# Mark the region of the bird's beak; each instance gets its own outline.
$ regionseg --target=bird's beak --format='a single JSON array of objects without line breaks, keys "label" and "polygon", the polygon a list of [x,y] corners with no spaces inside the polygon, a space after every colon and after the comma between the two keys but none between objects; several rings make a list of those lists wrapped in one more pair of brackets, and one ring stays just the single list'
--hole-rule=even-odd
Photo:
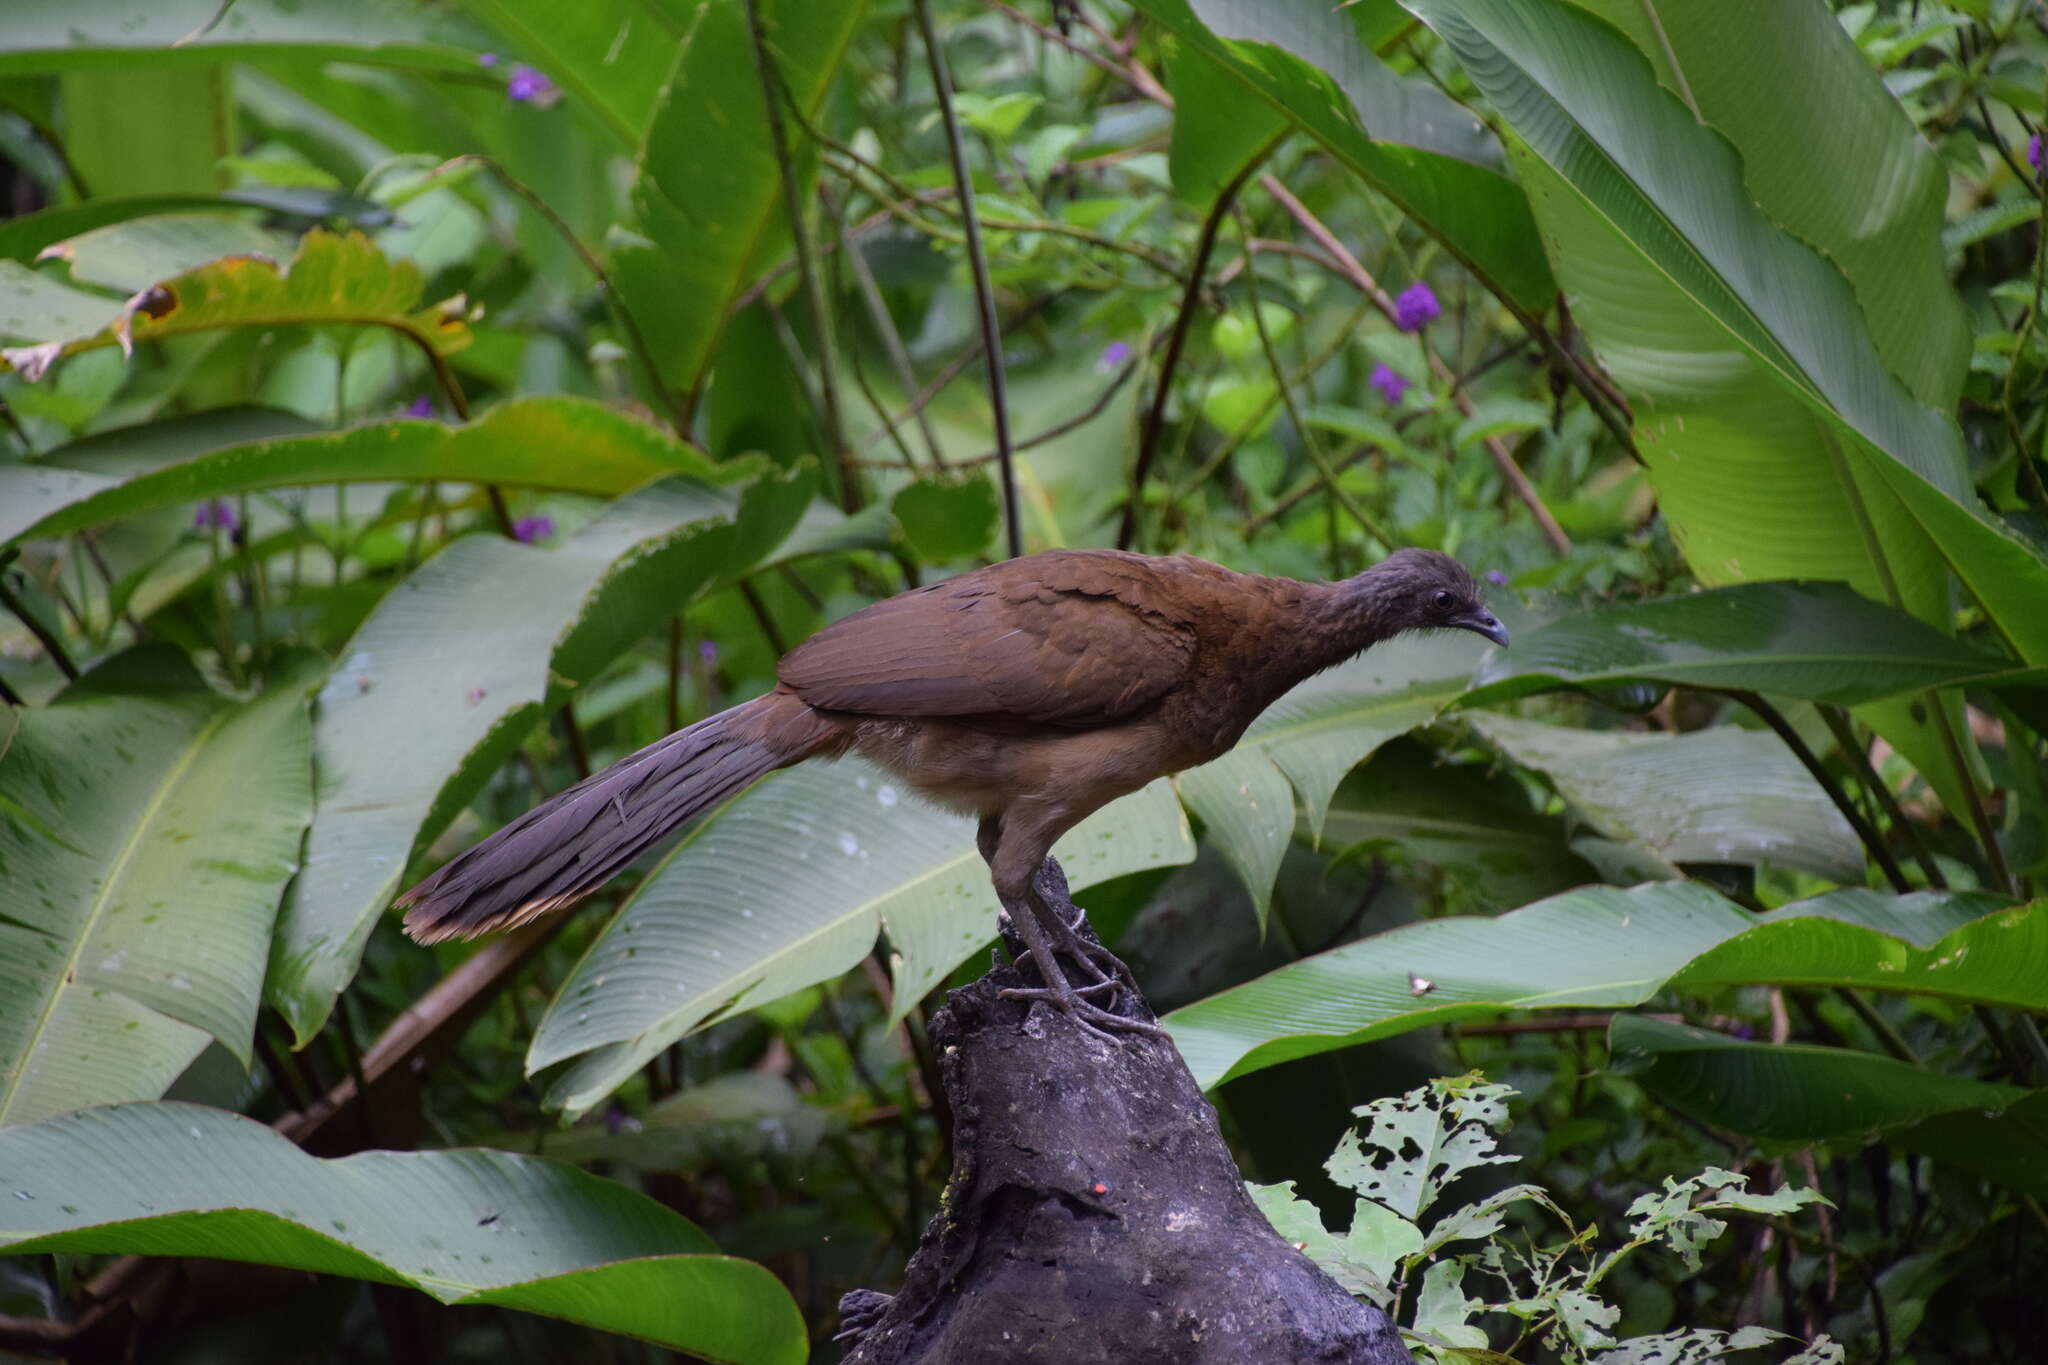
[{"label": "bird's beak", "polygon": [[1454,627],[1472,631],[1503,647],[1509,646],[1509,633],[1493,614],[1483,609],[1478,609],[1451,622]]}]

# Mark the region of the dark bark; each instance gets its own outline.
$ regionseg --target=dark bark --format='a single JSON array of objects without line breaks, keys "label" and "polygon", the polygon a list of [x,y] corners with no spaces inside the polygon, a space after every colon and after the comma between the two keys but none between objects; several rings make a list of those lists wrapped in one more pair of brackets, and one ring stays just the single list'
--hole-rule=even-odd
[{"label": "dark bark", "polygon": [[[1410,1357],[1385,1314],[1356,1300],[1275,1232],[1250,1200],[1208,1105],[1176,1050],[1166,1040],[1128,1034],[1108,1043],[1046,1005],[1001,998],[1003,988],[1039,984],[1012,966],[1000,966],[950,997],[930,1026],[955,1119],[955,1165],[946,1192],[895,1297],[859,1290],[842,1300],[843,1335],[853,1342],[846,1365],[1021,1365],[1025,1362],[1086,1365],[1409,1365]],[[1064,912],[1071,908],[1063,873],[1048,860],[1039,887]],[[1129,1017],[1152,1019],[1146,1002],[1124,991],[1114,1008]]]}]

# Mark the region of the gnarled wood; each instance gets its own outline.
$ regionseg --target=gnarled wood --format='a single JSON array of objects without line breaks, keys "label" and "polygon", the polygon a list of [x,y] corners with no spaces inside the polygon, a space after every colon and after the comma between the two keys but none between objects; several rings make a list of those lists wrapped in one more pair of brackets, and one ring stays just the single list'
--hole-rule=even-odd
[{"label": "gnarled wood", "polygon": [[[859,1290],[841,1302],[852,1365],[1409,1365],[1409,1356],[1385,1314],[1357,1301],[1277,1234],[1249,1199],[1208,1104],[1170,1041],[1130,1033],[1110,1042],[1050,1007],[1003,998],[1002,991],[1036,984],[1035,976],[1006,965],[952,995],[931,1026],[954,1116],[955,1167],[941,1203],[895,1297]],[[1045,862],[1037,889],[1061,914],[1076,916],[1057,862]],[[1126,991],[1116,1001],[1119,1012],[1151,1020],[1145,1001]]]}]

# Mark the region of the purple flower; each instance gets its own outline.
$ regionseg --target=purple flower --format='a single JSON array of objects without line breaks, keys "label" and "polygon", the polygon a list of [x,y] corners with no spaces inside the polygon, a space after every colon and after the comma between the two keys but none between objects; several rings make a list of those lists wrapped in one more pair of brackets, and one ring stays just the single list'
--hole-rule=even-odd
[{"label": "purple flower", "polygon": [[226,500],[213,499],[196,506],[192,527],[197,530],[218,529],[233,535],[239,527],[239,519],[234,509]]},{"label": "purple flower", "polygon": [[2030,137],[2027,149],[2026,160],[2038,179],[2043,169],[2043,158],[2042,137],[2038,132]]},{"label": "purple flower", "polygon": [[720,656],[719,646],[713,641],[707,639],[700,642],[698,648],[699,658],[707,668],[713,668],[717,666]]},{"label": "purple flower", "polygon": [[1395,323],[1400,330],[1407,332],[1418,332],[1429,322],[1439,316],[1442,310],[1438,299],[1427,283],[1418,280],[1401,293],[1395,301]]},{"label": "purple flower", "polygon": [[1398,405],[1411,385],[1410,381],[1387,365],[1383,363],[1376,365],[1370,377],[1370,383],[1390,405]]},{"label": "purple flower", "polygon": [[517,519],[514,524],[513,531],[514,538],[524,544],[532,544],[553,536],[555,529],[553,518],[543,515]]},{"label": "purple flower", "polygon": [[1486,581],[1496,586],[1505,586],[1508,582],[1508,576],[1502,571],[1496,569],[1486,571],[1483,575]]},{"label": "purple flower", "polygon": [[515,102],[532,104],[543,108],[550,107],[559,96],[559,92],[551,80],[542,73],[528,66],[522,64],[514,67],[507,86],[507,92],[510,99]]},{"label": "purple flower", "polygon": [[468,704],[473,707],[479,704],[487,696],[486,689],[478,686],[467,691],[465,698]]},{"label": "purple flower", "polygon": [[405,410],[406,416],[414,418],[430,418],[435,415],[436,409],[433,401],[428,395],[420,395],[410,402]]},{"label": "purple flower", "polygon": [[493,52],[483,52],[478,54],[478,65],[487,68],[495,67],[499,60],[498,55]]},{"label": "purple flower", "polygon": [[1097,373],[1107,373],[1123,366],[1129,359],[1133,350],[1126,342],[1119,340],[1111,343],[1103,349],[1096,366]]}]

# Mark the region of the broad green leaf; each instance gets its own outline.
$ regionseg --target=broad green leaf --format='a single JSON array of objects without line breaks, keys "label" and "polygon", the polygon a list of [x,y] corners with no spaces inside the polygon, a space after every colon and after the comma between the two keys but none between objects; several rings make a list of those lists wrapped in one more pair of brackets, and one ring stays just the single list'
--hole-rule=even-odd
[{"label": "broad green leaf", "polygon": [[1988,912],[1997,900],[1984,895],[1926,893],[1894,898],[1867,891],[1839,893],[1789,907],[1765,918],[1759,927],[1703,953],[1670,979],[1671,988],[1704,991],[1722,986],[1767,981],[1777,985],[1838,986],[1930,995],[2037,1011],[2048,1008],[2048,980],[2041,968],[2048,960],[2048,901]]},{"label": "broad green leaf", "polygon": [[0,73],[64,72],[150,65],[202,65],[286,55],[468,74],[475,70],[474,36],[428,8],[392,0],[239,0],[224,9],[218,0],[156,0],[141,6],[129,0],[12,0],[0,36]]},{"label": "broad green leaf", "polygon": [[760,481],[736,502],[730,491],[682,480],[670,480],[623,500],[551,551],[492,536],[462,537],[390,591],[350,642],[318,698],[314,741],[321,793],[307,844],[305,869],[290,890],[275,942],[267,994],[304,1041],[315,1032],[354,972],[363,944],[396,890],[417,847],[438,833],[537,723],[635,640],[686,607],[695,596],[750,566],[794,524],[810,494],[808,470]]},{"label": "broad green leaf", "polygon": [[941,563],[980,555],[987,549],[1002,515],[995,487],[988,479],[979,476],[958,480],[923,479],[908,484],[892,498],[889,508],[908,541],[926,563]]},{"label": "broad green leaf", "polygon": [[180,653],[147,645],[108,660],[47,706],[16,710],[0,723],[0,1051],[0,1125],[27,1122],[82,1105],[158,1096],[213,1038],[247,1064],[278,899],[293,872],[312,805],[311,735],[305,699],[318,677],[319,658],[296,654],[256,699],[240,703],[209,690]]},{"label": "broad green leaf", "polygon": [[0,1132],[1,1249],[12,1254],[59,1252],[194,1256],[270,1264],[415,1288],[446,1304],[502,1306],[554,1316],[735,1365],[797,1365],[806,1358],[805,1330],[795,1303],[765,1267],[723,1255],[694,1223],[642,1194],[554,1161],[476,1148],[431,1152],[368,1152],[333,1160],[314,1159],[260,1122],[198,1105],[158,1102],[91,1109]]},{"label": "broad green leaf", "polygon": [[616,496],[673,473],[713,482],[731,479],[738,470],[712,464],[693,448],[601,404],[566,396],[512,399],[462,427],[423,419],[371,423],[345,431],[250,441],[194,454],[173,424],[150,423],[60,450],[38,463],[0,467],[0,540],[52,537],[151,510],[240,493],[311,484],[434,479],[493,483]]},{"label": "broad green leaf", "polygon": [[[872,950],[879,930],[890,936],[897,1017],[995,936],[997,900],[975,845],[973,820],[927,805],[892,777],[859,760],[808,764],[770,777],[698,827],[630,898],[561,988],[527,1056],[531,1071],[576,1057],[549,1097],[574,1113],[587,1110],[674,1040],[728,1016],[845,972]],[[1112,876],[1189,860],[1194,852],[1180,811],[1164,781],[1107,806],[1067,835],[1054,849],[1077,892]]]},{"label": "broad green leaf", "polygon": [[1920,401],[1940,411],[1952,410],[1960,395],[1970,345],[1967,319],[1944,264],[1941,231],[1949,184],[1939,156],[1832,14],[1822,7],[1763,0],[1661,0],[1653,9],[1634,0],[1572,0],[1621,29],[1650,61],[1661,80],[1741,153],[1744,186],[1763,212],[1799,240],[1821,249],[1853,286],[1865,324],[1884,363]]},{"label": "broad green leaf", "polygon": [[245,218],[199,212],[141,217],[96,228],[63,239],[43,248],[38,260],[61,260],[69,265],[72,279],[81,283],[130,293],[222,258],[241,255],[262,255],[276,261],[289,257],[292,241]]},{"label": "broad green leaf", "polygon": [[1851,827],[1820,786],[1775,735],[1724,725],[1680,735],[1589,731],[1476,712],[1467,718],[1480,735],[1524,766],[1543,772],[1577,815],[1605,835],[1645,847],[1667,863],[1699,862],[1777,865],[1851,883],[1863,880],[1864,852]]},{"label": "broad green leaf", "polygon": [[601,1117],[566,1129],[550,1124],[535,1132],[504,1133],[484,1140],[481,1145],[534,1153],[582,1165],[601,1161],[645,1171],[675,1171],[717,1162],[774,1157],[802,1159],[814,1151],[830,1127],[843,1122],[800,1094],[787,1078],[768,1072],[740,1071],[719,1075],[650,1104],[630,1126],[604,1122]]},{"label": "broad green leaf", "polygon": [[[1561,0],[1414,0],[1407,6],[1435,27],[1514,131],[1510,158],[1531,199],[1573,313],[1634,406],[1637,442],[1674,533],[1699,579],[1710,585],[1775,578],[1835,579],[1943,628],[1949,621],[1948,572],[1959,575],[2021,659],[2048,664],[2048,565],[1976,508],[1956,425],[1893,376],[1887,358],[1910,370],[1927,393],[1953,391],[1940,336],[1914,361],[1911,317],[1886,324],[1890,358],[1873,343],[1857,293],[1832,260],[1767,216],[1749,195],[1738,150],[1659,84],[1647,60],[1614,29]],[[1865,229],[1915,235],[1927,183],[1910,146],[1827,163],[1829,176],[1806,175],[1806,191],[1873,208],[1870,218],[1845,208],[1794,210],[1787,170],[1774,158],[1764,174],[1791,217],[1817,231],[1839,231],[1846,211]],[[1888,703],[1868,717],[1960,810],[1965,798],[1929,708]],[[1841,120],[1822,85],[1779,84],[1784,99],[1816,99],[1812,116]],[[1899,119],[1843,125],[1909,143],[1913,131]],[[1917,251],[1905,294],[1933,290]]]},{"label": "broad green leaf", "polygon": [[1176,196],[1199,212],[1208,213],[1253,159],[1263,156],[1290,125],[1279,112],[1265,105],[1246,105],[1240,83],[1212,57],[1198,47],[1177,47],[1170,51],[1163,76],[1175,103],[1169,151],[1169,173]]},{"label": "broad green leaf", "polygon": [[576,5],[562,5],[551,0],[461,0],[465,10],[594,112],[627,148],[637,148],[688,28],[679,18],[685,7],[644,0],[582,0]]},{"label": "broad green leaf", "polygon": [[[2030,942],[2043,908],[2037,901],[2017,927],[1963,918],[1983,911],[1988,901],[1977,893],[1888,897],[1857,889],[1835,891],[1761,917],[1743,910],[1699,883],[1669,882],[1622,888],[1595,886],[1573,890],[1498,917],[1450,917],[1408,925],[1308,958],[1169,1014],[1165,1021],[1199,1082],[1206,1086],[1280,1062],[1410,1030],[1518,1009],[1629,1007],[1643,1003],[1711,950],[1739,941],[1728,958],[1708,957],[1695,986],[1731,984],[1737,965],[1759,984],[1836,984],[1826,973],[1841,968],[1844,983],[1887,987],[1885,961],[1897,962],[1901,989],[1989,1003],[2031,989],[2035,1009],[2048,993],[2037,972],[2030,989],[2022,970],[1993,964],[1961,971],[1989,945]],[[1816,932],[1816,919],[1838,922],[1839,931]]]},{"label": "broad green leaf", "polygon": [[[613,281],[635,313],[666,384],[684,394],[697,389],[709,369],[729,304],[751,275],[767,267],[768,245],[786,235],[780,179],[744,4],[708,5],[686,42],[648,126],[632,197],[642,239],[615,246],[610,263]],[[760,0],[759,17],[786,96],[807,118],[817,116],[839,62],[865,10],[864,0],[822,5],[786,0]]]},{"label": "broad green leaf", "polygon": [[1750,1136],[1801,1143],[1837,1140],[1882,1132],[1956,1110],[1997,1112],[2029,1094],[2024,1089],[1935,1072],[1877,1054],[1821,1046],[1757,1044],[1715,1032],[1625,1013],[1610,1026],[1609,1043],[1616,1067],[1667,1103],[1714,1124]]},{"label": "broad green leaf", "polygon": [[[1323,5],[1314,0],[1136,0],[1134,7],[1192,51],[1207,55],[1253,98],[1281,113],[1363,181],[1397,205],[1494,290],[1532,314],[1548,306],[1555,292],[1524,194],[1488,164],[1494,153],[1476,119],[1456,109],[1440,118],[1427,107],[1432,99],[1392,75],[1364,43],[1345,8]],[[1444,143],[1460,149],[1446,155]]]},{"label": "broad green leaf", "polygon": [[1298,795],[1312,834],[1321,830],[1333,792],[1346,773],[1386,740],[1431,720],[1462,691],[1485,644],[1469,637],[1406,637],[1380,646],[1297,687],[1262,714],[1231,753],[1176,777],[1179,793],[1250,890],[1263,927],[1279,862],[1296,827],[1295,799]]},{"label": "broad green leaf", "polygon": [[56,82],[63,117],[64,155],[76,175],[97,194],[123,196],[226,187],[228,181],[218,162],[236,149],[233,71],[217,59],[203,63],[140,62],[121,70],[91,69],[62,71]]},{"label": "broad green leaf", "polygon": [[2012,1189],[2048,1199],[2048,1091],[2036,1090],[1999,1110],[1958,1109],[1888,1133],[1885,1138],[1891,1145],[1922,1153],[1945,1163],[1981,1174]]},{"label": "broad green leaf", "polygon": [[2012,662],[1964,644],[1905,613],[1863,597],[1842,584],[1772,582],[1737,585],[1642,603],[1606,606],[1548,623],[1516,636],[1508,649],[1488,653],[1461,705],[1488,704],[1559,687],[1593,688],[1642,681],[1706,688],[1745,689],[1804,700],[1849,705],[1991,677],[2016,668]]},{"label": "broad green leaf", "polygon": [[[116,343],[129,350],[135,342],[229,327],[275,327],[310,323],[387,328],[437,356],[467,345],[469,331],[461,314],[438,308],[420,309],[423,278],[416,264],[388,259],[361,233],[338,234],[317,228],[306,234],[287,267],[253,255],[224,258],[163,281],[131,299],[105,298],[85,317],[76,301],[82,293],[41,315],[0,321],[0,331],[30,339],[35,345],[0,349],[0,362],[35,380],[59,357]],[[16,263],[0,261],[0,297],[25,290],[33,276]]]},{"label": "broad green leaf", "polygon": [[1423,1250],[1423,1233],[1412,1223],[1369,1199],[1357,1200],[1351,1226],[1344,1235],[1328,1232],[1318,1207],[1296,1194],[1293,1180],[1273,1185],[1246,1184],[1253,1202],[1282,1237],[1303,1252],[1350,1293],[1382,1307],[1390,1298],[1388,1283],[1396,1277],[1400,1259]]}]

